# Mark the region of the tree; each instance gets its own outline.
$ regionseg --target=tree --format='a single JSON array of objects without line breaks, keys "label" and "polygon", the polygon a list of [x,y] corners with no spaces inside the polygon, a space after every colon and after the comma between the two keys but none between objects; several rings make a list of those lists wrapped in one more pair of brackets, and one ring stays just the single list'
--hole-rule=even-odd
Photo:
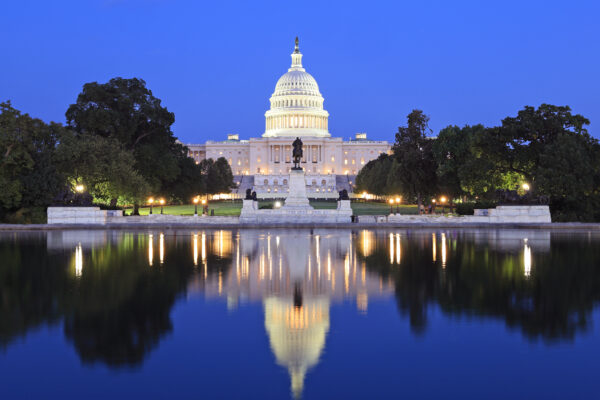
[{"label": "tree", "polygon": [[549,196],[553,215],[563,218],[586,220],[597,218],[598,190],[600,167],[598,141],[589,135],[585,127],[590,121],[578,114],[572,114],[569,106],[558,106],[543,104],[536,109],[528,105],[515,116],[505,118],[500,127],[488,129],[486,141],[481,143],[482,150],[497,167],[498,171],[504,174],[513,173],[520,174],[529,185],[533,194]]},{"label": "tree", "polygon": [[121,199],[121,203],[138,202],[148,189],[145,179],[134,169],[135,160],[132,154],[122,148],[122,144],[114,138],[86,134],[76,135],[71,132],[66,132],[62,137],[56,156],[58,168],[64,173],[71,185],[83,184],[91,195],[97,200],[107,202],[113,199]]},{"label": "tree", "polygon": [[24,114],[13,108],[10,102],[0,103],[0,188],[0,208],[9,211],[31,207],[46,207],[62,187],[64,180],[54,166],[54,153],[60,134],[64,129],[61,125],[53,123],[47,124],[38,119],[31,118],[28,114]]},{"label": "tree", "polygon": [[176,180],[167,184],[166,185],[164,190],[171,195],[173,200],[183,202],[188,202],[197,195],[206,193],[205,177],[202,172],[202,168],[200,165],[196,164],[194,160],[186,155],[183,155],[178,157],[178,166],[181,172]]},{"label": "tree", "polygon": [[[68,126],[81,135],[94,135],[118,141],[124,150],[132,153],[135,161],[133,166],[150,186],[151,191],[166,194],[168,187],[172,188],[182,173],[181,157],[187,157],[187,150],[182,144],[178,143],[170,128],[175,121],[174,114],[168,111],[146,86],[145,81],[135,78],[131,79],[115,78],[104,84],[94,82],[85,84],[75,103],[68,108],[66,115]],[[115,203],[117,199],[113,198],[111,202]]]},{"label": "tree", "polygon": [[203,177],[203,188],[205,193],[210,194],[216,194],[230,191],[235,186],[233,180],[233,175],[230,167],[226,159],[221,157],[216,160],[210,159],[206,159],[201,162],[200,165]]},{"label": "tree", "polygon": [[356,191],[365,191],[372,194],[379,195],[388,194],[388,176],[394,160],[393,158],[386,154],[381,154],[377,159],[369,161],[359,172],[356,179]]},{"label": "tree", "polygon": [[[461,128],[454,126],[449,126],[441,130],[433,145],[433,151],[437,166],[437,173],[440,190],[452,197],[462,197],[466,196],[483,198],[491,196],[496,188],[504,187],[507,181],[498,170],[495,165],[481,148],[480,144],[485,143],[487,130],[483,125],[467,126]],[[509,186],[505,188],[513,189],[515,187]]]},{"label": "tree", "polygon": [[428,126],[429,117],[424,114],[421,110],[413,110],[407,117],[407,126],[398,128],[398,132],[396,135],[396,141],[393,147],[394,155],[398,161],[397,176],[404,191],[404,196],[411,198],[416,198],[419,209],[421,209],[423,195],[435,194],[437,182],[436,171],[437,168],[432,150],[433,140],[427,137],[427,133],[431,132]]}]

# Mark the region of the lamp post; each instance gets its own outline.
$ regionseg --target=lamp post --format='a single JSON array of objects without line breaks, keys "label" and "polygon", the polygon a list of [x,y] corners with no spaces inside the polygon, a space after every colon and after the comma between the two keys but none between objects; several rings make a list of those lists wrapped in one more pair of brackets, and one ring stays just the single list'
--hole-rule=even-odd
[{"label": "lamp post", "polygon": [[206,204],[207,204],[207,200],[202,198],[201,203],[203,207],[203,215],[205,215],[205,210],[207,215],[208,213],[208,212]]},{"label": "lamp post", "polygon": [[153,206],[154,200],[151,196],[148,200],[148,205],[149,203],[150,207],[149,215],[152,215],[153,213]]},{"label": "lamp post", "polygon": [[447,200],[447,198],[445,196],[441,196],[440,200],[442,204],[442,213],[445,213],[445,204]]},{"label": "lamp post", "polygon": [[197,207],[199,199],[197,198],[199,197],[194,197],[193,202],[195,207],[194,210],[194,216],[197,217],[198,215],[198,211]]},{"label": "lamp post", "polygon": [[390,214],[393,214],[393,209],[394,199],[389,199],[390,209]]},{"label": "lamp post", "polygon": [[401,201],[401,197],[397,196],[395,199],[396,205],[396,212],[398,215],[399,211],[399,205]]},{"label": "lamp post", "polygon": [[161,209],[160,213],[163,214],[163,207],[165,203],[164,197],[163,199],[162,197],[159,201],[160,205],[161,205]]}]

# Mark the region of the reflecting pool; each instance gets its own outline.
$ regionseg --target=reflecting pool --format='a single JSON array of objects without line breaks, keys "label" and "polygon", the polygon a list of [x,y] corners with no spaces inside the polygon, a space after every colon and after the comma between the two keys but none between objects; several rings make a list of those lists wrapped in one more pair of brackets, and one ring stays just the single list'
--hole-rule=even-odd
[{"label": "reflecting pool", "polygon": [[303,399],[456,398],[467,399],[600,398],[600,234],[517,230],[270,230],[63,231],[0,233],[0,397],[5,398],[136,398]]}]

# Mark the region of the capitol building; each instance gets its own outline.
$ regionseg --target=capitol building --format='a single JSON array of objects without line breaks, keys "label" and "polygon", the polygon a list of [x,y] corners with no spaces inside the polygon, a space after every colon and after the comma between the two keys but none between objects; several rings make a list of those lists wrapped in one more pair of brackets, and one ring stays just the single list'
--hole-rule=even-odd
[{"label": "capitol building", "polygon": [[224,157],[229,163],[238,186],[234,191],[240,194],[245,193],[246,189],[253,189],[260,198],[282,198],[287,197],[289,172],[293,165],[292,154],[292,142],[298,136],[303,142],[303,158],[301,163],[306,175],[307,195],[316,198],[335,198],[339,190],[346,189],[351,192],[355,177],[360,169],[369,161],[375,159],[382,153],[389,153],[391,148],[387,141],[372,141],[367,139],[366,133],[357,133],[354,139],[345,141],[340,137],[332,137],[329,131],[328,120],[329,114],[324,108],[324,99],[314,78],[303,66],[297,38],[292,58],[291,67],[278,80],[270,100],[270,108],[265,114],[265,130],[261,137],[240,140],[238,134],[230,134],[224,141],[208,141],[203,144],[186,144],[190,155],[197,163],[204,159]]}]

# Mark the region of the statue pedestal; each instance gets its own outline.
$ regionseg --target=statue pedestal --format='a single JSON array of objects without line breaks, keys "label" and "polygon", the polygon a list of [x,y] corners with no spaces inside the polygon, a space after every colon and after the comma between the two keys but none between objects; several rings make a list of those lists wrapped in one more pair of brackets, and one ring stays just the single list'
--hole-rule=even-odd
[{"label": "statue pedestal", "polygon": [[301,209],[312,210],[313,208],[309,205],[309,201],[306,194],[306,184],[304,170],[290,170],[289,189],[289,194],[285,201],[283,209],[292,209],[296,210]]},{"label": "statue pedestal", "polygon": [[257,225],[266,224],[272,224],[286,226],[293,224],[297,225],[308,224],[326,224],[349,223],[351,222],[352,211],[349,200],[339,201],[337,209],[315,209],[310,206],[306,191],[306,184],[304,170],[290,170],[289,193],[285,201],[284,206],[278,209],[259,209],[257,203],[250,200],[244,200],[242,209],[239,220],[241,224]]}]

